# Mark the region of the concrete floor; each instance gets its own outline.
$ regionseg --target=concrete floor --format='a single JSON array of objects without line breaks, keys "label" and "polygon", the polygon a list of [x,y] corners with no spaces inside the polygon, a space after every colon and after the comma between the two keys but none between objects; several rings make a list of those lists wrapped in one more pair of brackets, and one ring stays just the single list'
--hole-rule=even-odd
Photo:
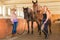
[{"label": "concrete floor", "polygon": [[2,39],[0,39],[1,40],[60,40],[60,23],[56,23],[52,24],[52,34],[49,34],[49,38],[48,39],[44,39],[44,36],[42,32],[42,35],[39,35],[36,28],[35,30],[34,28],[34,34],[33,35],[31,34],[27,34],[25,31],[25,33],[21,35],[17,34],[14,38],[13,36],[12,38],[7,36],[6,38]]}]

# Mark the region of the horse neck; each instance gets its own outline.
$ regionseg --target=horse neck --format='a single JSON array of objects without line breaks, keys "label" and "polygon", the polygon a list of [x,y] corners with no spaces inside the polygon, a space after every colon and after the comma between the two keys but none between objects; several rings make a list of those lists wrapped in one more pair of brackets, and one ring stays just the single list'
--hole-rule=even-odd
[{"label": "horse neck", "polygon": [[34,7],[33,6],[33,10],[36,14],[37,13],[38,7],[38,6]]}]

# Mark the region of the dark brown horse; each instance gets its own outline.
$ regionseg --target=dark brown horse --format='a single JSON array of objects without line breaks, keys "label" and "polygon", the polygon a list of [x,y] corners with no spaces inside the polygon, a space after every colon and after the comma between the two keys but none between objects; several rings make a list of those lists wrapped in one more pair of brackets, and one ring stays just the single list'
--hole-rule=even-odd
[{"label": "dark brown horse", "polygon": [[[42,7],[38,5],[38,1],[36,0],[36,2],[32,1],[33,5],[33,9],[35,16],[36,14],[36,20],[37,18],[38,22],[40,22],[40,23],[36,23],[38,24],[38,30],[40,33],[41,34],[41,20],[43,17],[42,15],[43,11]],[[51,21],[49,21],[49,30],[51,34]]]},{"label": "dark brown horse", "polygon": [[31,9],[27,7],[25,9],[23,6],[24,18],[25,19],[27,20],[28,28],[28,34],[30,30],[29,29],[29,23],[31,20],[31,29],[32,29],[31,33],[33,34],[33,16],[34,18],[33,13],[32,9]]}]

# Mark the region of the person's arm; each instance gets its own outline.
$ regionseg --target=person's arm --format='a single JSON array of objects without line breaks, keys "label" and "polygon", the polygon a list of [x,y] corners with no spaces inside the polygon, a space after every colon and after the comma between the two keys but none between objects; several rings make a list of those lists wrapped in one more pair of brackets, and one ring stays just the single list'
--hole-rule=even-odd
[{"label": "person's arm", "polygon": [[13,14],[11,14],[10,17],[10,19],[13,25]]},{"label": "person's arm", "polygon": [[49,14],[49,18],[50,20],[52,16],[51,15],[50,9],[49,11],[48,9]]}]

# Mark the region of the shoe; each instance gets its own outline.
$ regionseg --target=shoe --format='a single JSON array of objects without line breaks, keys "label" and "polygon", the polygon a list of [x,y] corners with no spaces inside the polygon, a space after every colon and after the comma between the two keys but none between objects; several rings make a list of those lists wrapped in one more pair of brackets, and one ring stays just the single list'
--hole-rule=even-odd
[{"label": "shoe", "polygon": [[48,35],[47,36],[46,34],[45,39],[48,39]]},{"label": "shoe", "polygon": [[16,35],[17,34],[12,34],[11,38],[12,37],[15,37]]}]

